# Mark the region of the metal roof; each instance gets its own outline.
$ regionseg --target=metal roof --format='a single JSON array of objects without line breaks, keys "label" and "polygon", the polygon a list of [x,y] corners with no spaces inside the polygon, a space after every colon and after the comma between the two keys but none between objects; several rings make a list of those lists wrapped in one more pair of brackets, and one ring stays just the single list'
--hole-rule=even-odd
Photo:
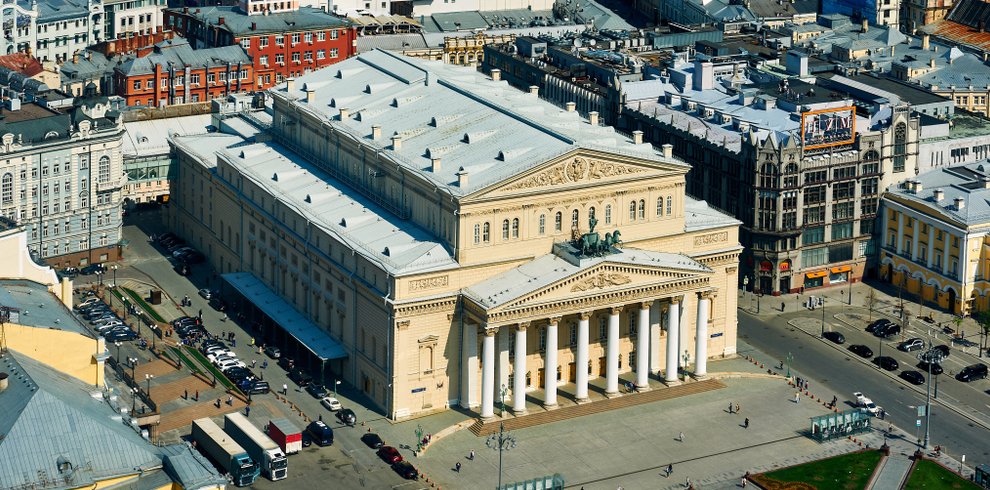
[{"label": "metal roof", "polygon": [[[987,227],[990,223],[990,159],[977,162],[935,169],[921,174],[911,179],[921,183],[921,189],[917,192],[894,185],[886,191],[900,199],[916,202],[930,209],[933,215],[942,215],[968,226],[977,225]],[[933,192],[937,189],[942,191],[944,197],[939,201],[935,201]],[[957,198],[963,200],[964,205],[961,210],[954,204]]]},{"label": "metal roof", "polygon": [[222,278],[245,298],[320,359],[329,360],[347,357],[347,352],[341,344],[328,335],[326,330],[315,324],[297,310],[250,272],[222,274]]},{"label": "metal roof", "polygon": [[[250,37],[255,35],[278,34],[332,28],[343,28],[348,27],[352,24],[347,20],[336,17],[318,8],[302,7],[293,12],[274,13],[265,15],[247,15],[237,7],[203,7],[199,8],[189,8],[188,13],[183,13],[183,9],[169,9],[175,14],[188,16],[196,19],[207,25],[230,32],[235,37]],[[222,26],[218,25],[221,17],[225,20]]]},{"label": "metal roof", "polygon": [[12,322],[22,325],[47,329],[68,330],[92,338],[93,334],[66,308],[62,302],[43,285],[35,282],[20,280],[0,280],[0,306],[13,307],[19,309],[17,320]]},{"label": "metal roof", "polygon": [[220,475],[210,461],[204,456],[187,444],[175,444],[161,448],[163,455],[163,466],[166,473],[185,490],[194,490],[202,488],[216,488],[225,486],[228,482],[226,478]]},{"label": "metal roof", "polygon": [[[0,393],[0,455],[0,488],[13,488],[32,484],[39,488],[75,488],[92,485],[95,481],[137,473],[143,468],[155,468],[161,460],[156,448],[145,440],[105,403],[99,390],[14,351],[0,357],[0,369],[10,375],[8,388]],[[71,469],[60,468],[60,463],[71,463]]]},{"label": "metal roof", "polygon": [[124,158],[136,158],[169,153],[170,149],[168,142],[169,138],[176,135],[181,136],[193,134],[206,134],[211,123],[211,114],[206,114],[127,122],[123,123],[126,131],[122,150]]},{"label": "metal roof", "polygon": [[143,57],[131,58],[115,69],[126,76],[151,74],[155,72],[155,67],[159,65],[166,70],[171,67],[182,71],[187,65],[191,68],[206,68],[223,67],[240,63],[251,64],[251,59],[242,47],[238,44],[227,46],[197,49],[193,49],[185,39],[177,38],[163,41],[155,45],[155,51]]}]

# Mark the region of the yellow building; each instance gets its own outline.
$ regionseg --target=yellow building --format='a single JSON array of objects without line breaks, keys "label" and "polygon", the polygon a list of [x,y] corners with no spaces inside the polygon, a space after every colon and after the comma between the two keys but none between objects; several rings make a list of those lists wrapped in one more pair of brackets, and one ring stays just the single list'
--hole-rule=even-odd
[{"label": "yellow building", "polygon": [[578,402],[587,396],[589,379],[601,378],[607,394],[618,394],[618,375],[635,372],[635,383],[644,389],[651,375],[674,384],[679,366],[700,377],[707,375],[707,360],[735,354],[738,221],[684,195],[687,164],[672,157],[670,146],[658,153],[638,132],[629,137],[579,117],[570,103],[565,110],[469,69],[374,50],[269,91],[274,103],[272,142],[252,142],[222,134],[174,139],[179,165],[168,218],[172,229],[206,254],[227,281],[224,293],[254,320],[264,342],[280,344],[321,380],[341,379],[357,387],[394,419],[462,405],[492,417],[496,386],[506,385],[515,410],[525,410],[525,393],[534,392],[547,405],[556,404],[558,388],[569,384]]},{"label": "yellow building", "polygon": [[881,278],[918,296],[926,302],[957,314],[970,315],[976,312],[990,310],[990,240],[990,162],[979,162],[930,171],[889,190],[883,198],[883,248],[881,252]]}]

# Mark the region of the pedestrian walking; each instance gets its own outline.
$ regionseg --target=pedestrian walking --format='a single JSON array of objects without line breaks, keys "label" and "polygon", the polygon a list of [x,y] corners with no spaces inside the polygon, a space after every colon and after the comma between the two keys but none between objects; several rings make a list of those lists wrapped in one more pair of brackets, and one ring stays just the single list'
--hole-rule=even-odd
[{"label": "pedestrian walking", "polygon": [[747,418],[744,419],[744,423],[743,427],[748,429],[749,425],[749,419]]},{"label": "pedestrian walking", "polygon": [[226,338],[226,331],[221,331],[220,338]]},{"label": "pedestrian walking", "polygon": [[728,408],[728,412],[731,414],[735,413],[734,412],[734,407],[733,403],[730,402]]},{"label": "pedestrian walking", "polygon": [[668,464],[668,466],[665,471],[666,471],[666,477],[668,478],[672,475],[673,467],[672,469],[672,464]]},{"label": "pedestrian walking", "polygon": [[837,396],[833,396],[833,398],[830,405],[830,408],[834,408],[836,406],[837,402]]},{"label": "pedestrian walking", "polygon": [[245,416],[249,416],[251,407],[250,406],[246,406],[245,409]]},{"label": "pedestrian walking", "polygon": [[256,345],[255,344],[255,338],[253,337],[251,337],[250,344],[252,346]]},{"label": "pedestrian walking", "polygon": [[232,339],[231,340],[231,345],[232,347],[236,347],[236,340]]},{"label": "pedestrian walking", "polygon": [[747,478],[745,477],[744,476],[741,480],[741,487],[745,488],[747,486],[748,482]]},{"label": "pedestrian walking", "polygon": [[222,403],[220,398],[217,398],[215,402],[215,406],[218,408],[220,408]]},{"label": "pedestrian walking", "polygon": [[188,400],[188,390],[184,390],[184,396],[183,398]]},{"label": "pedestrian walking", "polygon": [[287,384],[284,383],[282,387],[283,395],[287,395]]},{"label": "pedestrian walking", "polygon": [[688,488],[692,488],[692,483],[689,477],[686,478],[685,487]]},{"label": "pedestrian walking", "polygon": [[683,432],[679,432],[678,440],[681,442],[685,442],[684,441],[685,436]]},{"label": "pedestrian walking", "polygon": [[228,396],[227,403],[230,406],[232,406],[233,402],[233,398],[232,396]]},{"label": "pedestrian walking", "polygon": [[461,464],[460,462],[456,462],[455,465],[455,471],[459,473],[461,468]]},{"label": "pedestrian walking", "polygon": [[266,369],[268,365],[268,364],[267,360],[264,360],[262,364],[262,369]]},{"label": "pedestrian walking", "polygon": [[199,392],[197,389],[195,392],[195,401],[198,401],[199,397]]},{"label": "pedestrian walking", "polygon": [[251,367],[254,368],[255,368],[257,361],[256,359],[252,359],[251,363]]},{"label": "pedestrian walking", "polygon": [[794,401],[795,403],[799,403],[800,397],[800,392],[795,392],[794,397]]},{"label": "pedestrian walking", "polygon": [[475,451],[473,450],[472,449],[469,453],[468,459],[473,461],[475,458]]},{"label": "pedestrian walking", "polygon": [[735,405],[735,413],[741,413],[740,405],[741,404],[737,403]]},{"label": "pedestrian walking", "polygon": [[202,319],[202,315],[203,313],[201,308],[198,313],[198,318]]}]

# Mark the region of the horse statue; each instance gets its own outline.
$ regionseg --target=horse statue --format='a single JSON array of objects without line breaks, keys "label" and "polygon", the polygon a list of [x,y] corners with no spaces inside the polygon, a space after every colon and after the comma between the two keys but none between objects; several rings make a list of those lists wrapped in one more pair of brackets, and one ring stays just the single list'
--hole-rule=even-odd
[{"label": "horse statue", "polygon": [[589,256],[596,254],[602,245],[599,234],[595,233],[586,233],[580,238],[579,242],[581,253],[582,255]]},{"label": "horse statue", "polygon": [[618,245],[622,243],[621,238],[621,234],[619,230],[614,230],[616,231],[610,233],[606,233],[604,244],[605,250],[610,250],[614,246]]}]

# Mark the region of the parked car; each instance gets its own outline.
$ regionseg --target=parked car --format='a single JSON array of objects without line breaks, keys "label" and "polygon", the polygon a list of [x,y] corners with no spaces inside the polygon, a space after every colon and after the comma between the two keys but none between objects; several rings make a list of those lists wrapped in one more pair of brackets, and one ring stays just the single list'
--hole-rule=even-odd
[{"label": "parked car", "polygon": [[206,288],[203,288],[198,291],[199,296],[207,300],[211,299],[215,293],[215,292],[211,290]]},{"label": "parked car", "polygon": [[306,432],[315,443],[321,446],[327,446],[333,444],[334,437],[333,430],[322,421],[313,421],[307,427]]},{"label": "parked car", "polygon": [[899,368],[899,364],[897,360],[891,357],[887,356],[879,356],[873,359],[873,363],[885,370],[890,371],[894,371]]},{"label": "parked car", "polygon": [[79,272],[83,275],[90,275],[94,274],[98,272],[106,272],[106,267],[102,264],[92,264],[82,268]]},{"label": "parked car", "polygon": [[400,461],[392,464],[392,469],[402,477],[406,479],[413,480],[418,480],[419,476],[418,470],[410,463],[407,461]]},{"label": "parked car", "polygon": [[311,394],[314,398],[321,399],[328,395],[328,391],[325,387],[314,381],[305,386],[306,391]]},{"label": "parked car", "polygon": [[95,297],[90,297],[83,300],[76,304],[74,307],[77,311],[82,311],[87,308],[102,302],[100,299],[94,296]]},{"label": "parked car", "polygon": [[174,259],[178,257],[187,253],[195,251],[196,250],[189,246],[180,246],[175,249],[171,252]]},{"label": "parked car", "polygon": [[896,324],[889,324],[878,328],[874,331],[874,335],[878,337],[889,337],[901,333],[901,326]]},{"label": "parked car", "polygon": [[268,382],[260,380],[256,380],[251,382],[250,386],[245,390],[250,394],[254,395],[261,394],[266,394],[270,392],[270,386]]},{"label": "parked car", "polygon": [[925,343],[923,339],[919,338],[910,338],[898,344],[897,348],[902,351],[909,352],[922,349],[925,347]]},{"label": "parked car", "polygon": [[[930,367],[930,374],[934,375],[938,375],[943,373],[944,371],[940,364],[936,363],[932,363]],[[925,360],[916,365],[923,372],[929,372],[929,364]]]},{"label": "parked car", "polygon": [[937,345],[933,347],[933,351],[934,350],[940,353],[945,358],[949,357],[950,353],[950,347],[946,345]]},{"label": "parked car", "polygon": [[872,350],[868,347],[864,345],[858,344],[853,344],[848,347],[848,350],[864,358],[869,358],[873,356]]},{"label": "parked car", "polygon": [[393,464],[403,460],[403,458],[397,449],[391,446],[380,446],[377,451],[378,456],[384,461],[389,464]]},{"label": "parked car", "polygon": [[964,367],[956,376],[956,379],[963,382],[968,382],[980,379],[984,379],[988,377],[988,367],[986,364],[978,363]]},{"label": "parked car", "polygon": [[824,338],[829,340],[837,344],[842,344],[845,342],[845,338],[843,334],[839,332],[832,331],[828,331],[823,334]]},{"label": "parked car", "polygon": [[341,409],[336,412],[336,416],[340,422],[353,427],[356,423],[356,416],[354,412],[350,409]]},{"label": "parked car", "polygon": [[890,319],[883,318],[876,320],[871,323],[866,327],[866,331],[870,333],[874,333],[877,329],[883,326],[894,323],[889,320]]},{"label": "parked car", "polygon": [[139,335],[133,331],[127,330],[122,331],[114,331],[108,334],[104,334],[104,339],[108,342],[117,342],[130,341],[136,339]]},{"label": "parked car", "polygon": [[876,415],[882,409],[874,403],[870,398],[866,397],[860,392],[854,392],[853,395],[856,398],[856,406],[871,414]]},{"label": "parked car", "polygon": [[289,374],[289,378],[300,386],[306,385],[313,381],[312,376],[308,373],[300,368],[296,368]]},{"label": "parked car", "polygon": [[186,324],[197,324],[201,321],[197,318],[186,316],[173,320],[172,323],[173,327],[179,327]]},{"label": "parked car", "polygon": [[279,348],[275,346],[271,345],[267,345],[264,349],[264,353],[273,359],[278,359],[282,356]]},{"label": "parked car", "polygon": [[79,269],[75,267],[67,267],[60,270],[58,274],[62,277],[74,278],[79,275]]},{"label": "parked car", "polygon": [[227,359],[215,364],[217,367],[222,370],[227,368],[236,366],[239,367],[246,367],[245,363],[239,360],[235,359]]},{"label": "parked car", "polygon": [[205,261],[205,255],[201,252],[194,250],[186,254],[185,254],[178,258],[181,262],[188,264],[196,264],[201,263]]},{"label": "parked car", "polygon": [[342,407],[339,401],[335,397],[324,396],[321,400],[321,404],[326,408],[331,411],[336,411],[341,409]]},{"label": "parked car", "polygon": [[191,270],[188,264],[180,262],[175,265],[174,270],[181,276],[188,276],[191,274]]},{"label": "parked car", "polygon": [[382,446],[384,442],[378,434],[369,432],[362,435],[361,438],[362,442],[363,442],[371,448],[376,449]]},{"label": "parked car", "polygon": [[925,383],[925,379],[923,375],[919,372],[914,370],[905,370],[900,373],[899,377],[914,385],[920,385]]}]

